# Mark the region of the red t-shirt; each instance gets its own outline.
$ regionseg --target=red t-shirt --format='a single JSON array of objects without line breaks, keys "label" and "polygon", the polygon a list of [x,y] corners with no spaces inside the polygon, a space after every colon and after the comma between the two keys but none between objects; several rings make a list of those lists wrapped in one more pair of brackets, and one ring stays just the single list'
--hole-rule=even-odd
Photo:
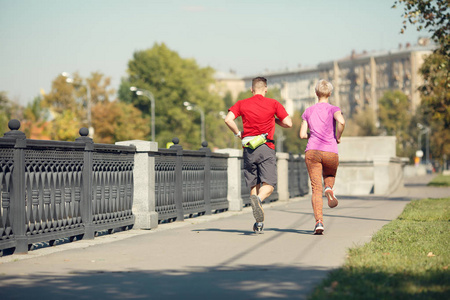
[{"label": "red t-shirt", "polygon": [[[240,100],[233,105],[229,110],[234,114],[236,118],[240,116],[242,117],[243,127],[243,137],[260,135],[261,134],[268,133],[267,139],[273,140],[275,129],[275,116],[282,121],[288,114],[285,109],[277,100],[265,97],[261,95],[254,95],[254,96],[246,99]],[[275,149],[275,144],[267,142],[267,144],[271,149]]]}]

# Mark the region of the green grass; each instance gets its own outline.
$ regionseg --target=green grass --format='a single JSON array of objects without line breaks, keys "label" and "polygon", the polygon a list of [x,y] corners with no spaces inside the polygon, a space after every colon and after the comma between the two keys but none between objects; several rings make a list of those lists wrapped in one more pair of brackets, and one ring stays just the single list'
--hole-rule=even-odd
[{"label": "green grass", "polygon": [[435,186],[446,187],[450,187],[450,176],[446,175],[438,175],[430,182],[429,182],[428,186]]},{"label": "green grass", "polygon": [[450,264],[450,198],[442,199],[426,199],[413,201],[407,205],[399,218],[386,225],[372,237],[372,241],[360,247],[350,249],[347,261],[343,267],[330,273],[327,279],[314,290],[310,298],[314,300],[323,299],[432,299],[450,299],[450,272],[448,268]]}]

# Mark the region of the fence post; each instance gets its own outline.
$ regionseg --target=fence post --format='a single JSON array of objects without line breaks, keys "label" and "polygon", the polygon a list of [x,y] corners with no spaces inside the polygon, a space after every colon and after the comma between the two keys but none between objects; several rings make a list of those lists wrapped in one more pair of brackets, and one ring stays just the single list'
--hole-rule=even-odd
[{"label": "fence post", "polygon": [[227,173],[228,179],[228,190],[227,197],[229,204],[229,211],[242,211],[243,207],[243,200],[241,196],[241,166],[239,158],[242,157],[242,150],[228,148],[226,149],[220,149],[215,152],[220,153],[225,153],[229,154],[228,163]]},{"label": "fence post", "polygon": [[19,131],[20,125],[20,121],[16,119],[9,120],[8,127],[12,130],[4,134],[5,138],[15,139],[13,170],[11,185],[10,203],[12,220],[11,225],[14,238],[16,241],[16,245],[15,254],[24,254],[28,253],[28,239],[26,235],[26,216],[25,203],[26,197],[25,193],[26,189],[25,182],[25,160],[26,138],[25,133]]},{"label": "fence post", "polygon": [[277,152],[276,154],[277,160],[277,171],[278,175],[277,182],[278,200],[281,201],[288,201],[289,199],[289,175],[293,175],[294,174],[289,174],[289,155],[290,154],[286,153]]},{"label": "fence post", "polygon": [[134,186],[134,190],[132,211],[135,216],[135,221],[134,228],[139,229],[152,229],[158,227],[158,214],[155,209],[156,205],[155,192],[155,156],[151,154],[158,151],[158,144],[159,143],[139,140],[132,140],[128,141],[115,142],[116,145],[125,145],[130,146],[134,145],[136,148],[136,152],[134,156],[134,166],[133,170]]},{"label": "fence post", "polygon": [[300,173],[299,171],[300,179],[300,191],[301,197],[310,193],[309,178],[309,176],[306,164],[304,155],[299,155],[299,163]]},{"label": "fence post", "polygon": [[207,148],[208,144],[206,141],[202,141],[202,148],[198,149],[205,152],[205,163],[204,168],[205,176],[204,193],[205,209],[205,213],[206,215],[210,215],[212,214],[211,201],[211,151],[208,147]]},{"label": "fence post", "polygon": [[179,145],[179,138],[173,138],[172,142],[175,144],[169,148],[176,151],[176,155],[175,178],[175,202],[177,213],[177,217],[176,221],[184,221],[183,197],[183,192],[182,188],[183,182],[182,172],[183,162],[183,149],[181,145]]},{"label": "fence post", "polygon": [[93,156],[94,144],[92,139],[89,136],[88,138],[89,130],[84,127],[79,130],[80,137],[76,139],[76,142],[85,143],[82,179],[83,190],[82,188],[81,211],[81,215],[82,219],[85,229],[85,233],[82,239],[94,239],[95,233],[93,222],[93,184],[92,186],[93,178]]}]

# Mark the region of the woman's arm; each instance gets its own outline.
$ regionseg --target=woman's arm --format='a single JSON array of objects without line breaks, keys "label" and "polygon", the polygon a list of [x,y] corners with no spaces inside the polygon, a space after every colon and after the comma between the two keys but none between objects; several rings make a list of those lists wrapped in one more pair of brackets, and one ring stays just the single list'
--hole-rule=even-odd
[{"label": "woman's arm", "polygon": [[341,112],[342,111],[338,111],[334,113],[334,119],[336,120],[337,124],[336,140],[338,144],[340,143],[342,134],[345,128],[345,120]]},{"label": "woman's arm", "polygon": [[308,124],[306,120],[303,120],[301,126],[299,134],[299,137],[302,139],[308,139],[310,134],[306,131],[308,131]]}]

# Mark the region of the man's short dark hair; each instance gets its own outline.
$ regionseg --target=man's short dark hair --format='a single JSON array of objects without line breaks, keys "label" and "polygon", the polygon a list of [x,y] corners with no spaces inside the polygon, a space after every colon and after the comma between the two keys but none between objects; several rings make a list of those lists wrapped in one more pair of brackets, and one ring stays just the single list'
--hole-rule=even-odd
[{"label": "man's short dark hair", "polygon": [[267,87],[267,79],[263,77],[257,77],[252,80],[252,88],[253,90],[257,89],[261,89]]}]

